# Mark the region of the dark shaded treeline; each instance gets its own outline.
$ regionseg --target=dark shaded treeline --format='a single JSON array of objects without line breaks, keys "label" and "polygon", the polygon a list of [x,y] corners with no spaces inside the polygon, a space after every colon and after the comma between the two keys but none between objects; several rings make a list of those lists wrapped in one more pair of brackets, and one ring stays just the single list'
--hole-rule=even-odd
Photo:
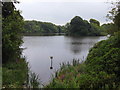
[{"label": "dark shaded treeline", "polygon": [[74,36],[96,36],[105,35],[109,34],[107,32],[109,26],[110,28],[112,24],[105,24],[101,26],[100,27],[100,22],[94,19],[90,19],[89,22],[87,20],[83,20],[81,17],[77,16],[75,16],[70,22],[70,23],[65,24],[67,25],[56,25],[52,23],[48,22],[42,22],[33,20],[31,21],[25,21],[24,24],[24,28],[23,35],[48,35],[46,34],[52,35],[63,33],[67,35]]},{"label": "dark shaded treeline", "polygon": [[25,21],[24,24],[24,29],[23,34],[26,35],[38,35],[51,34],[51,35],[55,33],[64,33],[65,32],[65,28],[64,27],[59,25],[59,26],[56,25],[52,23],[46,22],[42,22],[33,20],[31,21]]},{"label": "dark shaded treeline", "polygon": [[94,19],[90,19],[89,23],[87,20],[83,20],[81,17],[77,16],[75,16],[71,21],[69,24],[67,28],[68,34],[69,35],[73,35],[77,36],[75,35],[80,36],[97,36],[101,35],[100,26],[100,25],[99,21],[98,21]]}]

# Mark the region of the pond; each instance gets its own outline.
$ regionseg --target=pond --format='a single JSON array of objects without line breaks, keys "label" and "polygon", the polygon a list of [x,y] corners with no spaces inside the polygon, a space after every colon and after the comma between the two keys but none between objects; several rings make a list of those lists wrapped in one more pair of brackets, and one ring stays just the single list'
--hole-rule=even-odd
[{"label": "pond", "polygon": [[[43,84],[48,84],[52,77],[52,73],[53,75],[57,69],[58,70],[60,67],[60,63],[65,62],[72,62],[73,59],[81,60],[79,61],[84,61],[88,54],[90,48],[97,42],[103,40],[104,40],[108,37],[102,36],[96,36],[78,37],[60,36],[24,36],[23,38],[24,44],[23,42],[23,47],[26,48],[23,52],[23,54],[26,58],[29,63],[31,70],[37,74],[39,74],[39,77]],[[53,56],[53,69],[50,69],[51,62],[50,57],[51,56]]]}]

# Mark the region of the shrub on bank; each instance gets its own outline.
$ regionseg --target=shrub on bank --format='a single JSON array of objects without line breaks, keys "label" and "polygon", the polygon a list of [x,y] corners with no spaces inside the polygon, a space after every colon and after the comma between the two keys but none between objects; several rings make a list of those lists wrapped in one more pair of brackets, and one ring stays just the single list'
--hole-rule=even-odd
[{"label": "shrub on bank", "polygon": [[100,42],[99,42],[90,50],[87,58],[86,61],[80,64],[78,64],[74,65],[75,61],[74,61],[72,65],[63,64],[63,65],[57,74],[57,77],[53,78],[53,80],[50,84],[45,87],[50,88],[111,88],[109,89],[113,88],[120,89],[120,73],[120,55],[119,57],[120,52],[119,43],[120,41],[119,36],[120,38],[120,33],[118,33],[114,35],[116,36],[111,36],[108,40],[104,40]]}]

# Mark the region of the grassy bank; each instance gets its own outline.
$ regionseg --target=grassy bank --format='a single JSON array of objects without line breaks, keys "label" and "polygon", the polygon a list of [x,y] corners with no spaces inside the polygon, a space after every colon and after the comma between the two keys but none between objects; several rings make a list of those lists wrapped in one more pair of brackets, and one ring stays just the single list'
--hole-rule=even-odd
[{"label": "grassy bank", "polygon": [[3,74],[2,72],[3,78],[2,82],[3,81],[2,83],[4,85],[1,87],[6,88],[21,88],[26,87],[24,86],[28,84],[28,78],[29,78],[28,74],[29,70],[28,67],[28,63],[25,63],[27,62],[23,59],[20,60],[16,62],[12,62],[5,64],[3,64],[3,69],[2,67]]},{"label": "grassy bank", "polygon": [[15,62],[10,62],[6,64],[3,64],[2,71],[2,88],[28,88],[26,89],[34,88],[38,88],[40,84],[39,80],[38,75],[35,74],[37,73],[32,72],[29,67],[27,62],[26,62],[25,58],[21,58],[19,61]]}]

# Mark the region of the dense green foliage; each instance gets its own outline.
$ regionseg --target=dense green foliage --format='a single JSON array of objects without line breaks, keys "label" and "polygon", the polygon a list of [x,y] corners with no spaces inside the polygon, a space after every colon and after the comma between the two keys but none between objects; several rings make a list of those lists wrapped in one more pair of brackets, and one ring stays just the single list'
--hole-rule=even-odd
[{"label": "dense green foliage", "polygon": [[101,25],[101,33],[107,35],[108,34],[112,35],[114,31],[113,32],[114,26],[114,24],[112,23],[107,23],[109,24],[105,24]]},{"label": "dense green foliage", "polygon": [[[23,17],[21,16],[19,11],[17,10],[16,9],[13,2],[11,1],[12,2],[4,2],[0,3],[2,4],[2,87],[5,88],[27,88],[30,83],[31,88],[32,87],[38,87],[38,83],[39,84],[36,78],[33,77],[36,77],[36,74],[35,74],[31,76],[27,75],[31,72],[29,72],[28,64],[25,59],[21,54],[22,54],[22,49],[20,47],[23,41],[22,42],[22,37],[21,33],[23,30],[23,23],[24,25]],[[16,3],[17,3],[17,1],[13,1]]]},{"label": "dense green foliage", "polygon": [[109,40],[104,40],[98,43],[90,50],[86,61],[80,64],[72,65],[63,65],[59,71],[57,72],[56,76],[51,83],[47,86],[45,87],[52,88],[111,88],[120,88],[119,85],[120,87],[120,55],[119,57],[120,51],[120,47],[119,49],[120,43],[120,34],[116,34],[116,36],[113,36],[108,39]]},{"label": "dense green foliage", "polygon": [[[120,8],[118,7],[118,12],[116,13],[119,13],[115,16],[114,20],[114,24],[116,28],[117,29],[114,29],[115,34],[116,32],[120,32]],[[119,2],[120,4],[120,0]],[[119,5],[118,6],[120,5],[119,3]]]},{"label": "dense green foliage", "polygon": [[100,22],[94,19],[90,19],[90,21],[89,22],[93,24],[97,24],[95,25],[100,26]]},{"label": "dense green foliage", "polygon": [[[119,57],[120,51],[120,47],[119,49],[120,43],[120,33],[114,36],[109,38],[108,40],[102,41],[98,43],[91,49],[89,54],[88,55],[87,60],[85,62],[87,67],[87,71],[91,76],[92,74],[92,77],[100,79],[99,83],[97,83],[99,84],[94,86],[98,86],[103,87],[107,85],[109,88],[118,87],[120,84],[120,74],[119,76],[120,70],[120,55]],[[93,74],[94,72],[94,76]]]},{"label": "dense green foliage", "polygon": [[66,26],[66,30],[67,28],[68,35],[73,35],[77,36],[75,35],[80,36],[96,36],[101,35],[100,26],[100,25],[99,21],[98,21],[94,19],[90,19],[90,23],[86,20],[84,20],[80,17],[79,16],[75,16],[71,21],[69,25],[67,22]]},{"label": "dense green foliage", "polygon": [[2,62],[5,63],[11,61],[16,61],[20,59],[21,52],[20,45],[22,44],[22,40],[21,33],[23,29],[23,20],[22,16],[21,16],[19,11],[17,10],[16,9],[13,3],[11,2],[2,2]]},{"label": "dense green foliage", "polygon": [[49,34],[60,33],[64,33],[64,27],[62,26],[58,26],[54,24],[46,22],[42,22],[33,20],[34,21],[25,21],[24,29],[23,34],[26,35],[40,35]]},{"label": "dense green foliage", "polygon": [[120,17],[119,13],[115,16],[114,21],[114,23],[110,23],[101,25],[101,30],[103,34],[108,34],[113,35],[120,30],[120,21],[119,23],[120,19],[119,17]]}]

